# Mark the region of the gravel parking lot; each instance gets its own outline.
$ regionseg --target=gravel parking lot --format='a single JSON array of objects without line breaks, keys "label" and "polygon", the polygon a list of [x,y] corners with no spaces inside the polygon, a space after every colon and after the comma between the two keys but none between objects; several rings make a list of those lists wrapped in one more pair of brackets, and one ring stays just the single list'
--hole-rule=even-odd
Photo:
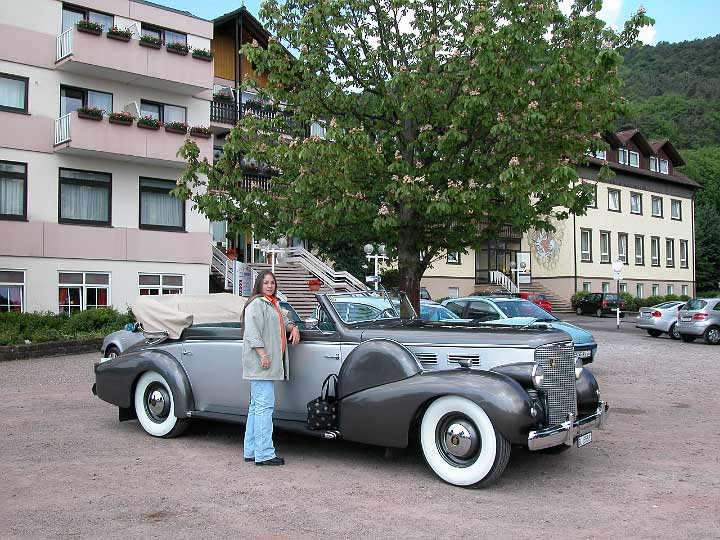
[{"label": "gravel parking lot", "polygon": [[432,474],[415,448],[388,462],[382,449],[337,441],[325,441],[278,433],[275,446],[288,461],[287,467],[261,468],[242,461],[242,426],[198,422],[180,439],[164,440],[147,437],[136,421],[118,423],[116,409],[91,395],[92,365],[98,354],[0,363],[0,393],[3,397],[0,420],[0,535],[1,539],[88,538],[123,539],[166,535],[172,538],[296,539],[315,538],[476,538],[713,539],[720,538],[720,430],[717,423],[717,385],[720,380],[720,347],[651,338],[628,322],[616,333],[613,319],[571,318],[592,331],[599,343],[599,358],[591,367],[612,410],[607,430],[593,433],[593,444],[558,455],[542,455],[516,449],[500,482],[485,490],[467,490],[446,485]]}]

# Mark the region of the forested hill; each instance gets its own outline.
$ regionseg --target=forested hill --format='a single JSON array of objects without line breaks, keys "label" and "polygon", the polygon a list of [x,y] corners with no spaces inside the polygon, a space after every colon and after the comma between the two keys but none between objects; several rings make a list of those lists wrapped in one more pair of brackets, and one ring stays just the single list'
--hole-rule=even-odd
[{"label": "forested hill", "polygon": [[650,138],[668,137],[679,149],[695,148],[720,145],[720,35],[709,38],[672,44],[662,42],[655,46],[643,46],[624,51],[625,62],[620,72],[624,85],[624,93],[631,103],[631,114],[625,123],[637,127]]}]

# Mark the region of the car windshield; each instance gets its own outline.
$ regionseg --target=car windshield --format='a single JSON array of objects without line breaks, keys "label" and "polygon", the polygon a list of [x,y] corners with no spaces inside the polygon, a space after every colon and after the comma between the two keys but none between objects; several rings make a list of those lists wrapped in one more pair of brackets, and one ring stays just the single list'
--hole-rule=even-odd
[{"label": "car windshield", "polygon": [[654,308],[661,309],[667,309],[672,308],[681,304],[681,302],[677,302],[673,301],[674,302],[666,302],[653,306]]},{"label": "car windshield", "polygon": [[608,301],[617,301],[618,299],[618,298],[617,294],[613,293],[606,293],[605,296],[605,300]]},{"label": "car windshield", "polygon": [[704,308],[707,304],[707,302],[703,300],[699,299],[690,299],[686,304],[684,309],[687,310],[700,310]]},{"label": "car windshield", "polygon": [[533,317],[541,321],[553,321],[557,320],[555,317],[537,305],[529,301],[523,300],[495,300],[495,303],[500,310],[508,317]]},{"label": "car windshield", "polygon": [[444,306],[425,305],[421,304],[420,309],[420,319],[427,321],[439,321],[451,319],[459,319],[461,318]]},{"label": "car windshield", "polygon": [[381,319],[404,318],[418,318],[404,293],[400,293],[399,305],[394,305],[384,290],[380,291],[367,291],[352,293],[332,294],[327,296],[337,314],[344,322],[349,323],[367,322]]}]

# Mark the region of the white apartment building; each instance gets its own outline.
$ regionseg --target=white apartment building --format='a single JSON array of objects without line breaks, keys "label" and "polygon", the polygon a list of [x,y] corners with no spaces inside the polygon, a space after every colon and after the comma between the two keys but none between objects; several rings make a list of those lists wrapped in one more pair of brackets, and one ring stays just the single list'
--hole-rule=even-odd
[{"label": "white apartment building", "polygon": [[[137,122],[128,125],[109,122],[109,114],[126,111],[135,117],[150,116],[164,122],[182,122],[192,126],[209,126],[213,83],[213,62],[140,41],[140,35],[210,51],[214,23],[141,0],[81,0],[72,3],[55,0],[29,0],[0,3],[0,311],[46,311],[64,313],[105,305],[124,311],[138,294],[207,293],[211,248],[208,220],[169,194],[184,167],[184,161],[175,154],[187,136],[198,142],[201,157],[212,159],[212,139],[160,129],[142,129]],[[133,38],[127,41],[108,37],[108,28],[130,29]],[[103,33],[88,33],[77,25],[81,20],[103,24]],[[84,117],[81,107],[95,107],[106,111],[100,121]]]}]

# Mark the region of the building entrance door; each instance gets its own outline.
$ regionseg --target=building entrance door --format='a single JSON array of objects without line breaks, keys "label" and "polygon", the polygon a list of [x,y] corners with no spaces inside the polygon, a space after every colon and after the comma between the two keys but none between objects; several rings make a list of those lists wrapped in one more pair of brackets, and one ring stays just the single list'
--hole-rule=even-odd
[{"label": "building entrance door", "polygon": [[486,245],[481,249],[476,252],[475,284],[485,284],[489,283],[490,271],[500,271],[510,276],[511,263],[517,263],[520,250],[520,238],[500,238],[488,241]]}]

